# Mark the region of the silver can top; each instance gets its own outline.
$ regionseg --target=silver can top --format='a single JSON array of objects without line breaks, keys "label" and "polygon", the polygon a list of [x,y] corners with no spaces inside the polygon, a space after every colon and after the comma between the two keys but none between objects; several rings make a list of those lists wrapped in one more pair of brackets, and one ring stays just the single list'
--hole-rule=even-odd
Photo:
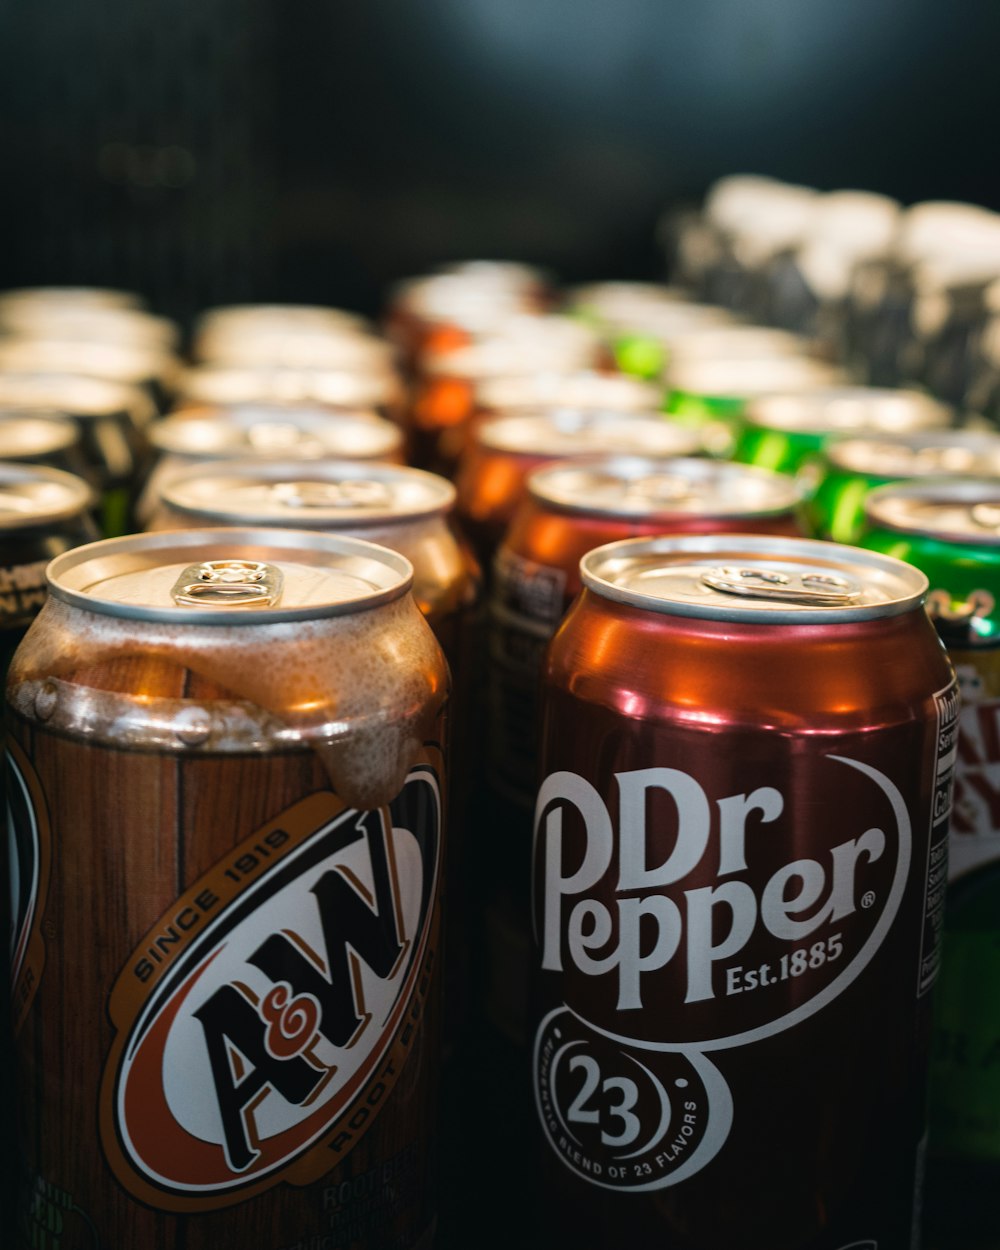
[{"label": "silver can top", "polygon": [[182,456],[209,460],[246,456],[312,458],[378,459],[401,454],[403,433],[397,426],[373,413],[357,412],[334,412],[322,409],[286,407],[275,405],[245,405],[222,411],[206,410],[203,416],[195,410],[162,419],[151,426],[148,433],[150,443],[160,451]]},{"label": "silver can top", "polygon": [[482,408],[502,412],[563,408],[575,410],[602,410],[619,412],[656,411],[663,399],[662,388],[632,377],[586,371],[567,374],[545,373],[521,377],[496,378],[481,382],[477,389],[477,401]]},{"label": "silver can top", "polygon": [[595,549],[581,560],[581,576],[586,587],[609,600],[659,613],[712,620],[768,624],[816,624],[859,621],[900,614],[921,606],[929,583],[922,573],[902,561],[859,549],[815,541],[733,534],[729,535],[663,537],[626,540]]},{"label": "silver can top", "polygon": [[447,480],[425,471],[400,466],[327,460],[306,466],[296,461],[275,462],[260,465],[244,461],[220,462],[179,472],[162,491],[162,500],[170,508],[202,523],[250,526],[262,525],[326,530],[359,526],[400,524],[449,511],[454,505],[455,489]]},{"label": "silver can top", "polygon": [[825,453],[830,465],[837,469],[864,475],[874,475],[887,478],[907,478],[960,475],[971,476],[1000,475],[1000,435],[985,431],[948,430],[875,437],[838,437],[827,445]]},{"label": "silver can top", "polygon": [[948,408],[913,390],[866,387],[840,387],[787,394],[775,393],[755,399],[748,406],[744,417],[750,426],[792,433],[831,434],[847,432],[903,433],[945,428],[951,424],[952,414]]},{"label": "silver can top", "polygon": [[994,547],[1000,545],[1000,479],[956,477],[945,477],[890,484],[874,489],[865,500],[866,516],[871,527],[968,545]]},{"label": "silver can top", "polygon": [[0,462],[0,530],[7,531],[50,525],[78,517],[94,503],[93,491],[89,485],[73,474],[43,466]]},{"label": "silver can top", "polygon": [[79,428],[70,420],[54,412],[27,413],[18,409],[4,410],[0,404],[0,460],[22,460],[40,458],[64,452],[80,441]]},{"label": "silver can top", "polygon": [[398,402],[402,394],[402,386],[395,369],[386,367],[383,371],[362,373],[282,367],[232,367],[201,366],[184,371],[178,382],[178,392],[190,403],[230,406],[245,404],[266,404],[281,405],[314,404],[336,408],[365,408]]},{"label": "silver can top", "polygon": [[765,395],[833,387],[842,381],[842,373],[830,365],[810,358],[791,356],[772,356],[764,358],[685,358],[672,363],[667,369],[667,379],[673,390],[712,399],[746,401]]},{"label": "silver can top", "polygon": [[401,597],[412,585],[413,570],[408,560],[397,553],[363,540],[337,535],[276,529],[210,529],[133,535],[80,546],[54,559],[47,570],[51,596],[84,610],[112,617],[168,623],[220,626],[279,623],[330,617],[369,609]]},{"label": "silver can top", "polygon": [[702,450],[703,440],[699,431],[673,423],[659,412],[633,413],[555,409],[550,411],[495,417],[483,422],[475,434],[483,448],[515,455],[561,458],[586,454],[613,453],[649,456],[673,456],[694,454]]},{"label": "silver can top", "polygon": [[563,510],[597,515],[654,519],[659,517],[696,516],[744,518],[786,514],[794,510],[803,500],[803,491],[791,477],[743,464],[692,458],[607,457],[561,462],[534,471],[528,478],[528,491],[536,500]]},{"label": "silver can top", "polygon": [[0,374],[0,404],[26,409],[54,411],[81,421],[126,418],[142,425],[153,411],[152,399],[139,388],[102,379],[66,374],[40,372]]}]

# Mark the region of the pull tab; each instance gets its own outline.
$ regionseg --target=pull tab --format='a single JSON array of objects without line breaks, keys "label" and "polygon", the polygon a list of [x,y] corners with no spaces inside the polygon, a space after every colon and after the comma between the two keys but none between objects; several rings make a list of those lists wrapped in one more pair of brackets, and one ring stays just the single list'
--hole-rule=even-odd
[{"label": "pull tab", "polygon": [[275,605],[280,598],[283,586],[283,575],[277,567],[262,562],[239,560],[214,560],[186,567],[178,578],[171,590],[171,596],[178,605],[231,607],[238,606],[267,607]]},{"label": "pull tab", "polygon": [[349,479],[339,482],[308,481],[275,483],[272,489],[273,496],[284,506],[294,508],[338,508],[353,509],[358,508],[385,509],[392,505],[392,496],[385,484],[374,480]]},{"label": "pull tab", "polygon": [[843,606],[858,602],[861,597],[861,587],[848,579],[831,574],[818,572],[792,573],[774,569],[724,566],[708,570],[702,574],[701,581],[707,587],[727,594],[816,606]]}]

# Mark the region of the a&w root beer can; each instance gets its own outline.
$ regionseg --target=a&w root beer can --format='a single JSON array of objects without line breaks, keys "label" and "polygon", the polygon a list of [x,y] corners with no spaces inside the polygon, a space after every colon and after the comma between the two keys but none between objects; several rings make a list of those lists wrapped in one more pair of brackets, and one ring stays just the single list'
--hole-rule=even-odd
[{"label": "a&w root beer can", "polygon": [[394,552],[351,538],[277,530],[212,530],[128,537],[67,552],[50,567],[50,599],[16,655],[9,686],[9,783],[16,923],[13,1008],[19,1066],[18,1121],[24,1165],[14,1247],[114,1250],[424,1247],[433,1235],[432,1137],[440,980],[439,901],[442,864],[442,723],[448,678],[440,649],[410,595],[411,565]]},{"label": "a&w root beer can", "polygon": [[639,539],[602,546],[582,559],[583,592],[551,646],[545,674],[541,784],[535,812],[534,913],[537,965],[532,1079],[548,1164],[549,1198],[564,1237],[597,1250],[838,1250],[858,1246],[900,1250],[917,1245],[917,1197],[924,1133],[929,990],[937,968],[958,703],[952,671],[921,604],[928,583],[920,572],[888,557],[806,541],[746,535]]}]

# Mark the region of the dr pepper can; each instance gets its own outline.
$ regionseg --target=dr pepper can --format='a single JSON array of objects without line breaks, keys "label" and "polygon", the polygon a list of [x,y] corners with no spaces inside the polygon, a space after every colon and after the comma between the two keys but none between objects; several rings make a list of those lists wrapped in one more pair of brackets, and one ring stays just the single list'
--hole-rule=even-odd
[{"label": "dr pepper can", "polygon": [[921,572],[885,556],[808,541],[745,534],[629,540],[598,548],[582,559],[583,591],[553,642],[544,675],[542,764],[534,833],[535,983],[533,1081],[547,1164],[549,1208],[556,1211],[564,1234],[595,1250],[628,1245],[633,1250],[904,1250],[917,1245],[919,1179],[923,1154],[930,990],[937,969],[958,704],[954,675],[922,605],[927,583]]},{"label": "dr pepper can", "polygon": [[205,530],[135,536],[79,548],[52,562],[48,602],[16,655],[8,688],[9,760],[17,926],[13,1013],[19,1069],[18,1126],[24,1167],[14,1247],[54,1246],[112,1248],[425,1247],[433,1235],[432,1139],[439,1023],[439,905],[442,858],[442,728],[448,681],[441,651],[408,592],[413,571],[404,557],[358,539],[278,530]]}]

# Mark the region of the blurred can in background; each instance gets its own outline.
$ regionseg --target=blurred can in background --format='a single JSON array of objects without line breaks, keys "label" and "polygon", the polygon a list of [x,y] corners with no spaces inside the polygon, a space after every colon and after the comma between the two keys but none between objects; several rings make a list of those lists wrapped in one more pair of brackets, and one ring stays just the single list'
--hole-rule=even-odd
[{"label": "blurred can in background", "polygon": [[988,1226],[996,1183],[1000,1176],[1000,1066],[997,1061],[1000,1028],[1000,778],[1000,480],[952,478],[895,483],[877,489],[868,497],[865,547],[903,557],[926,574],[931,586],[927,607],[957,671],[963,703],[958,742],[942,977],[935,995],[935,1036],[931,1088],[931,1201],[935,1219],[955,1231]]},{"label": "blurred can in background", "polygon": [[194,465],[245,457],[262,462],[278,458],[317,461],[327,459],[401,462],[403,458],[403,436],[399,427],[369,412],[332,412],[318,408],[249,404],[223,408],[188,409],[158,421],[148,432],[156,460],[139,496],[135,513],[140,524],[146,525],[156,509],[163,487],[178,470]]},{"label": "blurred can in background", "polygon": [[865,503],[871,491],[890,482],[929,477],[1000,477],[1000,435],[983,430],[954,429],[907,434],[837,435],[824,445],[821,480],[807,507],[812,531],[818,537],[845,543],[856,543],[862,538],[866,525]]},{"label": "blurred can in background", "polygon": [[528,473],[548,462],[600,453],[655,457],[693,455],[704,450],[701,432],[674,425],[657,413],[556,410],[548,412],[528,412],[485,420],[476,428],[456,474],[458,515],[477,552],[484,571],[492,567],[493,556],[523,494]]}]

